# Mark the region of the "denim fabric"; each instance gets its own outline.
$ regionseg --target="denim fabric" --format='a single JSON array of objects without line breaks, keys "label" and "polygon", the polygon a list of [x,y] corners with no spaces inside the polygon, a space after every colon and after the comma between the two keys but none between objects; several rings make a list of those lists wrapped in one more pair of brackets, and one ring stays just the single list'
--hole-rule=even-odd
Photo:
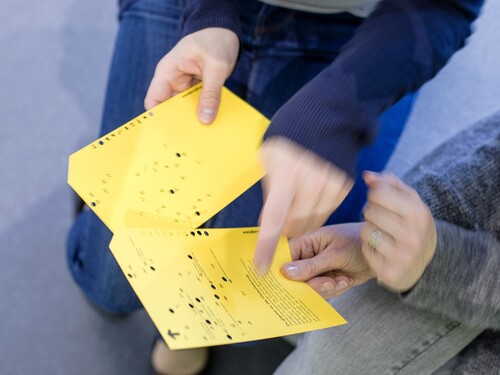
[{"label": "denim fabric", "polygon": [[[180,34],[179,20],[181,11],[177,1],[157,0],[141,0],[121,4],[125,6],[120,10],[120,24],[110,70],[101,126],[101,135],[106,134],[144,111],[144,99],[157,63],[177,42]],[[109,244],[112,234],[92,211],[88,211],[80,214],[72,227],[67,240],[67,259],[70,270],[75,280],[90,301],[108,312],[121,314],[135,311],[142,306],[116,262],[109,248]]]},{"label": "denim fabric", "polygon": [[482,331],[477,328],[469,328],[443,316],[403,305],[398,296],[378,286],[373,281],[354,288],[347,293],[329,302],[342,314],[349,323],[343,326],[309,332],[301,337],[296,348],[282,363],[276,371],[274,375],[324,375],[328,374],[411,375],[446,374],[445,370],[440,367],[467,345]]},{"label": "denim fabric", "polygon": [[[335,59],[342,47],[352,36],[362,19],[346,13],[327,15],[312,14],[265,5],[255,0],[242,0],[239,2],[243,35],[240,59],[226,86],[269,117],[301,87]],[[180,0],[137,0],[132,2],[123,2],[120,17],[121,21],[110,72],[102,125],[101,134],[105,134],[144,111],[143,101],[157,62],[174,46],[181,33],[179,22],[181,18]],[[93,213],[87,211],[76,220],[68,238],[68,262],[74,278],[90,299],[106,310],[122,313],[140,308],[140,304],[117,266],[108,248],[111,234]],[[358,171],[369,169],[377,171],[383,169],[395,147],[413,103],[413,95],[408,95],[381,116],[380,133],[375,144],[359,153]],[[260,184],[256,184],[213,218],[207,225],[215,227],[257,226],[262,200]],[[337,222],[358,221],[365,201],[366,187],[359,178],[350,195],[330,219],[330,223]]]}]

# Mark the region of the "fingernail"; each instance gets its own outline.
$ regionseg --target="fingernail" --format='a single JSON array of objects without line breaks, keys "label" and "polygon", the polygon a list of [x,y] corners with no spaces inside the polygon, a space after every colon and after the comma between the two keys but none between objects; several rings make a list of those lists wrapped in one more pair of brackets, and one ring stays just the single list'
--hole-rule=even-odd
[{"label": "fingernail", "polygon": [[214,110],[213,109],[205,108],[200,111],[200,120],[204,123],[210,123],[213,119]]},{"label": "fingernail", "polygon": [[329,282],[324,282],[321,286],[321,292],[323,293],[327,293],[333,291],[335,288],[332,282],[328,281]]},{"label": "fingernail", "polygon": [[286,266],[286,271],[289,276],[295,277],[299,275],[299,270],[297,266],[292,264]]},{"label": "fingernail", "polygon": [[348,286],[347,282],[342,280],[342,281],[337,282],[335,286],[335,290],[338,291],[342,290],[348,287]]}]

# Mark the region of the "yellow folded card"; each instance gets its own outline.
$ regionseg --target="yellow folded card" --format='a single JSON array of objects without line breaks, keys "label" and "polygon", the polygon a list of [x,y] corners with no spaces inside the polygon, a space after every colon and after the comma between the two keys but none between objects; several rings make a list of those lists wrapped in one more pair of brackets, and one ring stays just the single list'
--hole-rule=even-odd
[{"label": "yellow folded card", "polygon": [[223,88],[219,113],[215,122],[207,126],[198,121],[196,111],[201,85],[197,85],[139,116],[70,156],[68,182],[114,234],[110,247],[121,268],[170,348],[177,349],[233,343],[286,335],[343,324],[345,320],[314,291],[304,283],[287,280],[279,273],[279,267],[291,259],[287,239],[281,238],[270,272],[264,277],[256,273],[252,261],[258,233],[258,228],[222,229],[196,229],[264,176],[257,153],[269,120],[228,90]]},{"label": "yellow folded card", "polygon": [[291,281],[282,276],[279,269],[282,264],[291,260],[287,241],[283,237],[279,244],[273,264],[268,274],[261,276],[256,271],[252,261],[259,228],[235,228],[228,229],[170,230],[122,229],[115,233],[110,248],[133,288],[161,334],[171,349],[180,349],[250,341],[292,334],[340,325],[346,322],[325,300],[305,283]]},{"label": "yellow folded card", "polygon": [[101,219],[112,232],[121,227],[196,228],[228,204],[261,178],[263,173],[258,156],[258,150],[269,121],[262,115],[227,89],[223,89],[220,108],[216,121],[210,125],[204,125],[197,119],[196,110],[201,84],[188,91],[180,94],[139,116],[70,156],[68,182],[85,202]]}]

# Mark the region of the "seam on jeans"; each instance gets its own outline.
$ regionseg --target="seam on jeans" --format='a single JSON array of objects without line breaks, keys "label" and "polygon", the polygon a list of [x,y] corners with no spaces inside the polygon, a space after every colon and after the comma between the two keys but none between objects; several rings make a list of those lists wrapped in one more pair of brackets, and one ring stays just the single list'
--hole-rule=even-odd
[{"label": "seam on jeans", "polygon": [[397,369],[395,373],[396,374],[400,373],[402,370],[412,363],[431,348],[438,343],[456,329],[461,327],[461,324],[457,322],[449,322],[446,327],[453,325],[453,326],[428,345],[421,351],[420,351],[412,358],[402,366]]}]

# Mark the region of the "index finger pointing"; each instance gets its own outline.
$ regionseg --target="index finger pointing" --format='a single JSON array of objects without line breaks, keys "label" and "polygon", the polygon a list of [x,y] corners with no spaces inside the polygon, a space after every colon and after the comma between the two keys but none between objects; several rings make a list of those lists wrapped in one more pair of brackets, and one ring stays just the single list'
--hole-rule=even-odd
[{"label": "index finger pointing", "polygon": [[254,257],[256,267],[262,271],[266,271],[271,264],[278,243],[286,221],[287,216],[293,200],[293,191],[289,186],[285,186],[275,177],[270,186],[269,192],[261,214],[261,226]]}]

